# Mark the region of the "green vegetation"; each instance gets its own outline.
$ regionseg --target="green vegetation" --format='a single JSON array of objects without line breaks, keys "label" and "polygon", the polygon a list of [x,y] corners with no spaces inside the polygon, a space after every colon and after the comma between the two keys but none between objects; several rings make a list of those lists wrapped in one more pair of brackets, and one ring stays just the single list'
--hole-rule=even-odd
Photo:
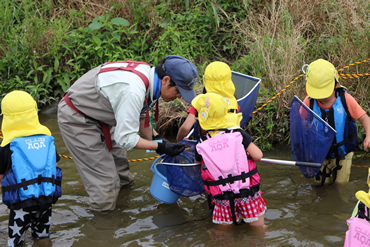
[{"label": "green vegetation", "polygon": [[[26,90],[42,105],[58,100],[69,86],[80,76],[92,68],[104,62],[128,59],[135,60],[142,60],[154,65],[167,55],[174,54],[184,56],[196,64],[201,79],[205,68],[210,62],[218,60],[226,62],[233,70],[261,78],[262,82],[257,107],[265,103],[302,72],[301,66],[320,58],[328,59],[339,69],[354,62],[370,58],[370,2],[366,0],[321,0],[317,1],[299,0],[237,0],[233,1],[223,0],[180,0],[176,1],[142,0],[114,0],[108,1],[90,0],[79,2],[68,0],[57,1],[45,0],[21,0],[17,1],[2,0],[0,6],[0,99],[8,92],[18,89]],[[262,110],[254,114],[247,127],[247,131],[257,139],[257,144],[264,149],[269,149],[273,143],[289,141],[289,129],[288,118],[290,101],[294,94],[303,99],[304,93],[304,79],[299,79],[280,96]],[[163,132],[169,130],[173,133],[184,118],[183,112],[189,105],[183,102],[177,102],[161,105],[161,112],[171,112],[171,114],[162,114],[159,126]],[[339,80],[368,111],[369,77],[357,79]],[[342,73],[359,74],[369,72],[369,62],[347,68]],[[199,93],[202,87],[200,79],[197,89]],[[364,133],[358,132],[362,140]]]}]

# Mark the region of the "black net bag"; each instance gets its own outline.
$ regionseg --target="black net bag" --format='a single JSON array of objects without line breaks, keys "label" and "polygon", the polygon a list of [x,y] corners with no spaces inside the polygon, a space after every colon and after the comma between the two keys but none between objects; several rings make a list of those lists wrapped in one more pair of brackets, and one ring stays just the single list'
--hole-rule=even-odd
[{"label": "black net bag", "polygon": [[204,184],[203,180],[201,176],[201,164],[194,164],[195,148],[197,142],[189,140],[184,140],[180,142],[186,145],[185,151],[179,155],[172,157],[165,155],[161,163],[166,165],[167,174],[167,178],[170,190],[179,195],[185,197],[189,197],[197,195],[205,192],[204,188]]}]

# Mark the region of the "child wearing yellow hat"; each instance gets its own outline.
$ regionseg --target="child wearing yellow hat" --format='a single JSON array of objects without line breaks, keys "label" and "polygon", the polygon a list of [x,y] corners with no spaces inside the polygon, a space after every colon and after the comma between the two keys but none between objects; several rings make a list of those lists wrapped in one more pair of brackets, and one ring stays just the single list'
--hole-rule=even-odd
[{"label": "child wearing yellow hat", "polygon": [[[355,195],[358,200],[358,202],[355,207],[352,214],[351,218],[346,221],[349,226],[345,239],[344,247],[355,247],[364,245],[368,245],[370,240],[368,234],[370,230],[370,216],[369,212],[370,206],[370,192],[361,191],[357,191]],[[370,173],[370,169],[369,167],[368,179],[367,183],[370,189],[370,179],[369,181]]]},{"label": "child wearing yellow hat", "polygon": [[[231,79],[232,77],[232,73],[230,67],[224,62],[217,61],[209,64],[206,68],[204,76],[204,89],[203,93],[213,93],[218,94],[222,96],[227,100],[228,106],[228,114],[230,114],[230,119],[233,118],[232,122],[233,121],[237,121],[237,116],[236,118],[235,113],[239,112],[239,107],[236,100],[234,96],[235,88],[234,84]],[[192,107],[187,111],[188,115],[184,123],[180,127],[177,136],[177,141],[180,142],[189,132],[194,125],[197,119],[197,113],[196,108]]]},{"label": "child wearing yellow hat", "polygon": [[369,167],[368,173],[368,177],[367,182],[369,189],[369,191],[367,192],[361,190],[356,192],[355,196],[358,200],[358,202],[354,210],[353,209],[352,217],[356,217],[368,220],[369,222],[370,220],[370,216],[369,212],[370,206],[370,169]]},{"label": "child wearing yellow hat", "polygon": [[366,113],[351,95],[344,88],[340,86],[338,79],[338,74],[333,64],[323,59],[319,59],[309,64],[306,70],[306,88],[308,96],[304,99],[304,103],[312,109],[317,114],[332,126],[337,132],[326,160],[323,163],[320,173],[315,177],[315,181],[322,184],[331,182],[332,183],[336,182],[340,183],[349,181],[350,172],[352,161],[353,152],[356,147],[358,142],[356,125],[355,121],[359,120],[366,132],[366,136],[363,142],[364,151],[370,146],[370,119]]},{"label": "child wearing yellow hat", "polygon": [[262,196],[263,192],[259,191],[260,181],[260,177],[257,171],[255,162],[261,159],[263,155],[262,151],[253,143],[253,138],[239,127],[242,116],[241,112],[230,117],[228,113],[229,103],[225,98],[218,94],[212,93],[207,93],[199,95],[193,99],[192,104],[198,112],[198,120],[200,125],[204,131],[200,137],[200,142],[196,146],[195,161],[201,163],[202,167],[201,171],[205,186],[205,189],[208,194],[213,207],[213,222],[216,224],[226,225],[248,223],[252,226],[264,226],[264,215],[266,208],[266,202]]},{"label": "child wearing yellow hat", "polygon": [[2,126],[3,139],[0,146],[0,180],[2,188],[2,195],[3,203],[7,205],[10,210],[8,230],[8,246],[18,246],[24,242],[27,230],[31,225],[32,235],[32,239],[38,239],[49,238],[50,221],[52,210],[52,204],[56,202],[61,195],[61,187],[62,171],[56,166],[60,158],[56,151],[53,138],[49,129],[39,123],[37,111],[37,104],[30,94],[22,91],[13,91],[5,96],[1,103],[1,110],[3,115]]}]

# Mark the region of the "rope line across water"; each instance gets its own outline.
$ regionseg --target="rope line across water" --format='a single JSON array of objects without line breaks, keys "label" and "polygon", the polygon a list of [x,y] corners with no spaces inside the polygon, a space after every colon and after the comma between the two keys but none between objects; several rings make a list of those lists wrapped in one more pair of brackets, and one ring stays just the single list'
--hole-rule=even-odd
[{"label": "rope line across water", "polygon": [[[128,162],[133,162],[146,161],[153,160],[159,157],[159,155],[157,155],[157,156],[145,158],[135,159],[128,160]],[[73,158],[71,157],[59,154],[60,157],[73,160]]]}]

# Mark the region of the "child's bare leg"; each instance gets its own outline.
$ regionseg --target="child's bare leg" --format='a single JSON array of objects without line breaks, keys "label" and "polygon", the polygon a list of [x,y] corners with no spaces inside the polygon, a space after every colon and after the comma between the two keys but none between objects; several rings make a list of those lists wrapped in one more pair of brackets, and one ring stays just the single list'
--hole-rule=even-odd
[{"label": "child's bare leg", "polygon": [[257,221],[256,221],[249,223],[249,224],[253,229],[254,230],[258,232],[263,233],[266,231],[266,226],[264,222],[264,215],[260,216],[259,216]]},{"label": "child's bare leg", "polygon": [[266,225],[264,223],[264,215],[262,215],[258,217],[258,220],[253,222],[249,223],[249,225],[254,226],[262,226]]}]

